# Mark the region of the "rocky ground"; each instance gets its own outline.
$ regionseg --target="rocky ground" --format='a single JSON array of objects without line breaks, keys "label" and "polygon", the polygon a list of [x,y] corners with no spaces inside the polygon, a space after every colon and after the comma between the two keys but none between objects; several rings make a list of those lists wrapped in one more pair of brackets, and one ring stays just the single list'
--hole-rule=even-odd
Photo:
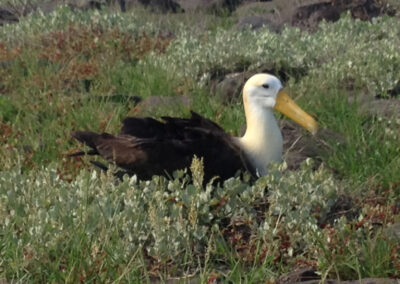
[{"label": "rocky ground", "polygon": [[238,13],[238,19],[237,28],[243,28],[248,25],[255,29],[268,25],[272,30],[279,31],[284,24],[295,26],[308,30],[315,30],[321,20],[331,21],[335,21],[339,19],[341,13],[348,11],[355,18],[365,21],[384,14],[391,16],[399,15],[396,11],[396,7],[385,1],[371,0],[304,0],[300,1],[286,0],[266,0],[262,1],[248,0],[132,0],[81,0],[77,1],[63,0],[51,0],[37,2],[29,1],[25,5],[11,4],[4,4],[0,6],[0,25],[10,23],[17,22],[19,17],[41,10],[44,13],[48,13],[54,10],[58,5],[67,5],[79,9],[100,9],[104,6],[110,6],[123,12],[133,9],[138,6],[144,6],[157,13],[188,13],[200,10],[223,15],[227,13]]}]

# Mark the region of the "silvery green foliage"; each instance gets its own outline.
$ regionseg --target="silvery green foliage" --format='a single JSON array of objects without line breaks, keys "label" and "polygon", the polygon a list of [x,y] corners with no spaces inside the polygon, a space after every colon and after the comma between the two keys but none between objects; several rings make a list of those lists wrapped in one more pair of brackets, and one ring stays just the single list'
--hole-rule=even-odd
[{"label": "silvery green foliage", "polygon": [[142,32],[149,34],[153,34],[157,32],[156,27],[150,23],[142,22],[140,16],[135,14],[129,13],[125,14],[94,10],[95,11],[87,11],[76,9],[72,9],[65,5],[60,5],[51,13],[45,14],[40,11],[28,15],[17,23],[9,24],[0,27],[0,40],[5,42],[16,43],[20,43],[22,40],[29,41],[35,38],[39,33],[57,31],[63,30],[71,25],[89,26],[107,29],[116,28],[120,30],[134,34],[138,34]]},{"label": "silvery green foliage", "polygon": [[[281,173],[287,168],[285,164],[281,165],[273,170],[270,174],[262,178],[266,183],[268,188],[268,198],[269,208],[264,223],[260,228],[264,238],[272,240],[281,231],[289,234],[291,246],[288,251],[290,255],[295,250],[300,249],[307,253],[313,253],[315,241],[323,235],[318,223],[319,220],[323,220],[326,215],[333,204],[337,199],[341,187],[339,182],[333,178],[332,174],[325,170],[322,165],[317,171],[312,170],[313,165],[312,160],[308,159],[302,165],[300,171],[288,171]],[[306,250],[311,247],[311,251]]]},{"label": "silvery green foliage", "polygon": [[[286,27],[280,34],[273,33],[266,28],[255,31],[243,31],[220,29],[209,31],[202,31],[193,27],[183,26],[173,27],[175,38],[164,55],[152,54],[138,64],[150,64],[174,74],[182,80],[189,78],[204,84],[216,70],[224,70],[228,72],[241,71],[245,69],[254,70],[260,66],[284,70],[305,70],[308,75],[303,81],[323,81],[346,87],[350,82],[372,93],[381,93],[394,87],[399,82],[400,58],[400,26],[397,18],[384,17],[368,22],[353,20],[349,14],[335,23],[322,23],[320,29],[314,33],[303,32],[297,28]],[[93,11],[87,12],[71,9],[65,6],[61,6],[49,14],[36,13],[28,16],[19,23],[0,27],[0,40],[8,42],[16,42],[34,37],[38,32],[62,30],[69,25],[81,25],[107,28],[116,28],[122,31],[137,34],[144,32],[149,35],[166,32],[170,32],[170,27],[161,28],[147,22],[140,13],[118,13],[110,11]]]},{"label": "silvery green foliage", "polygon": [[314,33],[303,32],[296,28],[286,28],[279,34],[273,33],[266,28],[255,31],[228,31],[220,29],[199,35],[188,30],[182,31],[169,48],[165,56],[154,56],[148,61],[168,70],[173,70],[178,76],[193,78],[198,78],[203,82],[207,82],[212,72],[220,69],[232,72],[236,70],[243,70],[242,63],[251,70],[263,65],[285,70],[296,69],[307,70],[314,80],[316,75],[322,80],[339,84],[344,81],[357,80],[356,84],[374,93],[385,91],[394,87],[399,82],[398,74],[400,70],[400,40],[398,36],[400,29],[397,18],[380,18],[370,22],[355,21],[348,15],[337,22],[333,24],[322,23],[320,30]]},{"label": "silvery green foliage", "polygon": [[[323,169],[313,171],[310,165],[304,164],[302,169],[296,172],[284,171],[282,167],[272,169],[271,174],[251,184],[238,178],[232,178],[219,185],[208,184],[202,188],[202,167],[192,167],[193,181],[182,171],[176,172],[174,178],[170,180],[163,177],[155,177],[150,181],[138,181],[136,177],[126,178],[117,184],[111,175],[99,175],[95,172],[82,171],[75,181],[69,182],[60,179],[54,167],[22,173],[18,170],[6,171],[0,173],[0,228],[3,233],[4,241],[11,239],[4,236],[13,236],[21,249],[28,246],[35,251],[35,255],[46,254],[49,249],[61,247],[72,238],[73,234],[83,234],[91,238],[93,249],[112,241],[114,253],[120,251],[127,259],[139,250],[144,249],[148,255],[159,261],[173,260],[179,264],[182,254],[205,252],[213,231],[222,229],[228,218],[232,224],[236,220],[249,221],[251,234],[264,244],[275,238],[278,231],[290,232],[293,249],[305,248],[319,232],[313,212],[319,207],[322,215],[336,198],[337,186],[331,175]],[[269,202],[269,206],[259,219],[260,213],[255,209],[260,200]]]},{"label": "silvery green foliage", "polygon": [[320,32],[315,35],[315,40],[321,42],[319,52],[320,56],[326,54],[320,58],[325,60],[318,70],[312,70],[312,74],[316,77],[325,78],[324,80],[338,83],[344,87],[349,83],[362,88],[374,94],[383,92],[394,87],[399,83],[400,61],[400,36],[399,38],[400,26],[397,18],[378,18],[370,22],[354,21],[350,17],[346,17],[331,25],[324,23]]},{"label": "silvery green foliage", "polygon": [[32,6],[40,3],[44,1],[42,0],[0,0],[0,5],[13,8],[15,7],[15,8],[27,6]]}]

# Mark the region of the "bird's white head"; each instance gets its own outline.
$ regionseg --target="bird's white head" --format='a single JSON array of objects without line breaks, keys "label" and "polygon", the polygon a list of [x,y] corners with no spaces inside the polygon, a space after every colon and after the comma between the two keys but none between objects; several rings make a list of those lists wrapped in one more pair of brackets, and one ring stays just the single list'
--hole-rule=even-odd
[{"label": "bird's white head", "polygon": [[315,134],[318,128],[318,124],[311,116],[306,113],[291,99],[287,93],[283,91],[283,86],[280,80],[275,76],[268,74],[255,74],[246,83],[243,90],[243,98],[245,107],[246,117],[261,116],[257,114],[269,112],[272,113],[272,108],[284,114],[314,134]]},{"label": "bird's white head", "polygon": [[275,107],[277,96],[279,92],[283,87],[281,81],[276,77],[272,75],[266,74],[256,74],[251,77],[246,83],[243,90],[243,97],[245,105],[250,106],[253,110],[261,108],[267,108],[272,109]]}]

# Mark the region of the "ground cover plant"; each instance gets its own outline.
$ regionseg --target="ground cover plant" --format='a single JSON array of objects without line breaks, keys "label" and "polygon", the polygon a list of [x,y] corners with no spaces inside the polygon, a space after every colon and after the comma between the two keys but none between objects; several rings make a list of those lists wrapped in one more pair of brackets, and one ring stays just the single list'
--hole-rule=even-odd
[{"label": "ground cover plant", "polygon": [[[279,35],[266,29],[237,31],[230,23],[233,15],[223,18],[212,16],[154,15],[145,11],[134,11],[123,14],[112,11],[81,11],[61,6],[49,15],[32,14],[16,24],[0,27],[0,279],[30,282],[138,282],[161,280],[212,282],[254,283],[277,279],[284,273],[306,266],[315,268],[322,279],[359,279],[369,277],[400,277],[400,245],[392,226],[400,221],[400,117],[393,113],[363,112],[362,101],[399,99],[400,69],[400,26],[398,18],[382,17],[364,23],[344,14],[337,23],[322,23],[319,30],[310,33],[286,26]],[[65,156],[80,147],[70,137],[70,132],[79,129],[117,133],[123,116],[146,113],[134,97],[166,96],[190,97],[191,106],[161,107],[151,113],[157,117],[164,115],[188,115],[189,108],[217,122],[233,135],[238,135],[245,121],[240,97],[227,102],[211,91],[210,85],[215,78],[228,73],[258,70],[264,66],[286,76],[285,85],[301,106],[317,118],[322,127],[340,133],[346,142],[326,141],[330,150],[317,156],[318,165],[311,160],[305,160],[299,170],[289,171],[284,164],[271,166],[271,174],[251,183],[248,176],[232,178],[222,183],[203,185],[202,160],[196,157],[190,169],[179,171],[171,178],[155,177],[150,181],[141,181],[133,177],[116,182],[111,172],[103,173],[90,166],[87,159],[72,159]],[[203,18],[201,25],[186,24]]]}]

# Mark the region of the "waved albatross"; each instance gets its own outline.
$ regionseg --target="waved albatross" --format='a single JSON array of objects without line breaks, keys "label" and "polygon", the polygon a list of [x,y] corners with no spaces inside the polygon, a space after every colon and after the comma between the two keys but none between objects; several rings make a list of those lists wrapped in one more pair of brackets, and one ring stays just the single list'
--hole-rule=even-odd
[{"label": "waved albatross", "polygon": [[[245,84],[243,90],[243,99],[247,128],[243,137],[234,137],[228,134],[219,125],[191,111],[191,118],[162,117],[163,121],[159,121],[148,117],[144,118],[128,117],[123,120],[121,132],[115,136],[104,132],[100,134],[88,131],[77,131],[72,133],[73,137],[91,148],[88,152],[78,152],[69,156],[90,155],[99,155],[109,162],[114,163],[131,175],[136,174],[139,179],[148,179],[155,175],[169,175],[175,170],[189,167],[194,155],[204,158],[205,181],[217,176],[224,180],[235,175],[238,170],[247,170],[254,176],[259,176],[267,174],[267,165],[272,162],[279,162],[282,156],[283,144],[282,135],[277,122],[274,116],[273,109],[278,110],[314,134],[317,130],[318,126],[315,120],[298,106],[290,98],[282,89],[283,87],[279,79],[269,74],[255,74]],[[106,169],[104,165],[97,162],[92,163]]]}]

